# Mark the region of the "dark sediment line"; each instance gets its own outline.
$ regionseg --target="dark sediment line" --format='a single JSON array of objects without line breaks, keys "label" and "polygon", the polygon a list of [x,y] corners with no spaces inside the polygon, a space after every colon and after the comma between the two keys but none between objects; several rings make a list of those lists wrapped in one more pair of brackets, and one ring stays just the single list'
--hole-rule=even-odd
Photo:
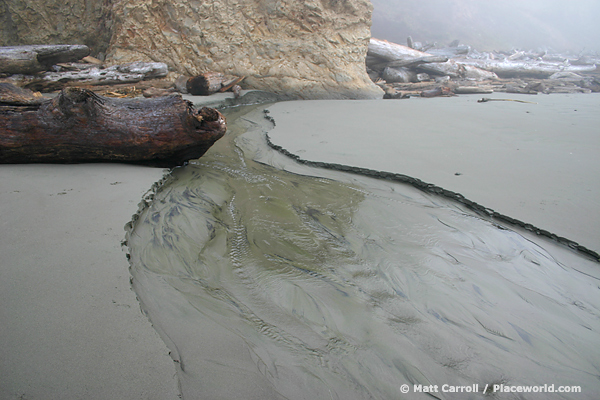
[{"label": "dark sediment line", "polygon": [[[519,227],[534,233],[540,236],[548,238],[577,252],[590,258],[595,261],[600,263],[600,254],[574,241],[543,229],[537,227],[533,225],[497,212],[492,209],[483,206],[466,198],[461,194],[440,187],[406,175],[339,164],[305,160],[281,147],[273,143],[268,134],[265,134],[268,146],[275,150],[299,163],[310,166],[351,173],[379,179],[383,179],[401,183],[409,184],[418,189],[425,192],[435,194],[455,201],[462,204],[471,210],[479,214],[500,222]],[[264,110],[265,118],[275,125],[275,119],[269,115],[268,110]]]}]

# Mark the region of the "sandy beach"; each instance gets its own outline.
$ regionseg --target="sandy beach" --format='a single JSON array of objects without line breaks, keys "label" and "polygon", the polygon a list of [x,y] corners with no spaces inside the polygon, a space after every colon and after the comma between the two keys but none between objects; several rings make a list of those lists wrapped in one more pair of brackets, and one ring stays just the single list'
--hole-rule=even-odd
[{"label": "sandy beach", "polygon": [[143,195],[164,174],[162,169],[113,164],[83,164],[79,165],[0,165],[0,208],[2,213],[0,277],[1,328],[0,333],[0,399],[177,399],[178,389],[173,364],[166,347],[145,316],[141,312],[135,293],[131,290],[127,259],[120,243],[124,237],[124,226],[135,212]]},{"label": "sandy beach", "polygon": [[[178,399],[179,391],[175,368],[167,348],[142,311],[131,286],[127,260],[123,246],[124,226],[130,220],[143,196],[164,174],[164,169],[115,164],[86,164],[78,165],[0,165],[0,206],[3,214],[0,245],[0,300],[2,304],[0,336],[0,399],[73,398],[102,399]],[[278,103],[268,107],[277,127],[269,132],[271,141],[306,160],[336,163],[408,175],[459,193],[483,205],[575,241],[595,251],[600,251],[600,235],[596,227],[600,222],[600,186],[598,182],[600,139],[597,133],[599,96],[595,95],[524,96],[497,94],[489,97],[519,99],[537,104],[503,101],[478,104],[476,96],[388,101],[303,101]]]},{"label": "sandy beach", "polygon": [[412,99],[400,101],[365,102],[361,101],[335,102],[282,102],[268,108],[276,123],[275,129],[269,132],[272,142],[305,160],[339,164],[404,174],[458,193],[488,208],[577,242],[595,252],[600,252],[600,187],[598,178],[600,145],[598,108],[600,99],[599,95],[540,95],[536,96],[496,93],[485,97],[520,100],[525,103],[510,101],[477,102],[481,95],[465,95],[453,98]]}]

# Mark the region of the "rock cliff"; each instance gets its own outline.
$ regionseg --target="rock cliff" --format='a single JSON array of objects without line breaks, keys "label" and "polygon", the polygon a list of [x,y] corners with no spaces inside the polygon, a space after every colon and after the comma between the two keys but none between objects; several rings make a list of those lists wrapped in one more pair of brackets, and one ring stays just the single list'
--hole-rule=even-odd
[{"label": "rock cliff", "polygon": [[302,2],[291,0],[235,0],[213,1],[185,0],[121,0],[114,5],[115,25],[108,55],[112,62],[126,62],[140,59],[166,62],[173,69],[188,75],[192,75],[211,70],[233,75],[247,76],[244,84],[251,87],[304,98],[336,97],[340,98],[381,97],[381,92],[366,76],[364,63],[370,32],[372,6],[368,0],[311,0]]},{"label": "rock cliff", "polygon": [[50,44],[84,44],[89,47],[94,55],[103,54],[107,49],[111,36],[111,4],[109,0],[0,0],[0,46]]},{"label": "rock cliff", "polygon": [[[189,76],[208,71],[215,71],[233,75],[246,76],[244,87],[265,90],[298,98],[382,98],[382,91],[370,81],[365,70],[365,59],[370,33],[372,6],[369,0],[231,0],[213,1],[191,0],[106,0],[99,2],[84,0],[66,0],[64,11],[56,0],[0,0],[0,10],[5,3],[8,12],[2,17],[20,32],[17,36],[3,31],[2,41],[4,45],[36,42],[40,44],[64,42],[77,43],[96,41],[95,52],[106,52],[106,61],[111,64],[139,61],[158,61],[168,63],[170,70]],[[105,32],[110,32],[110,42],[106,42],[104,47],[97,44],[98,40],[107,37]],[[34,34],[36,20],[41,32]],[[77,21],[76,7],[82,16]],[[29,9],[38,10],[29,16]]]}]

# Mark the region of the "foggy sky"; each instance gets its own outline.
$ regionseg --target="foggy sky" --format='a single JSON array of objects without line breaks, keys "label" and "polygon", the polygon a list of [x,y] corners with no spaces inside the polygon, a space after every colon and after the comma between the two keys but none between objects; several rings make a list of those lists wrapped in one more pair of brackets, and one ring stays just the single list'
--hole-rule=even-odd
[{"label": "foggy sky", "polygon": [[480,50],[508,50],[516,48],[527,50],[549,48],[559,51],[569,50],[574,53],[585,52],[600,52],[600,0],[389,0],[371,0],[374,6],[372,36],[404,44],[410,34],[415,41],[447,44],[455,39]]}]

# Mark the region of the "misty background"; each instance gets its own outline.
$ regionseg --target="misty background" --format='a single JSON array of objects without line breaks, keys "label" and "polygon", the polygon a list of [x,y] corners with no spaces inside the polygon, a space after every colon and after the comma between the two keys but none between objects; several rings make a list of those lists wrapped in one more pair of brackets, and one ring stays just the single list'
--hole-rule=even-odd
[{"label": "misty background", "polygon": [[374,7],[373,15],[372,36],[405,45],[409,35],[416,41],[447,45],[455,39],[480,51],[507,50],[511,49],[569,51],[573,53],[600,53],[600,0],[401,0],[371,0]]}]

